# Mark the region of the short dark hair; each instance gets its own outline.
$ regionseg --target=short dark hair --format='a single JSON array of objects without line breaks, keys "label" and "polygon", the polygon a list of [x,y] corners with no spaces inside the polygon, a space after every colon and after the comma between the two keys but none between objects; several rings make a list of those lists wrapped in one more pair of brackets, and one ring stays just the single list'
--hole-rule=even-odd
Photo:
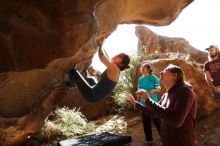
[{"label": "short dark hair", "polygon": [[121,54],[118,54],[122,59],[121,63],[119,67],[121,71],[122,71],[126,69],[130,68],[129,62],[130,64],[130,58],[127,54],[123,53],[119,53]]},{"label": "short dark hair", "polygon": [[152,74],[153,70],[149,64],[146,63],[141,66],[141,71],[143,68],[147,68],[150,74]]}]

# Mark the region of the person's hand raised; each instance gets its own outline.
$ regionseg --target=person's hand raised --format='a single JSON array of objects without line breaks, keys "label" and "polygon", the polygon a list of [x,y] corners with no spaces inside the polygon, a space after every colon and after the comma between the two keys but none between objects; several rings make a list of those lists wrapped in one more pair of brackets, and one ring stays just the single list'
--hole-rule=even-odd
[{"label": "person's hand raised", "polygon": [[153,95],[155,94],[155,89],[152,89],[152,91],[151,89],[149,93],[151,97]]},{"label": "person's hand raised", "polygon": [[99,47],[101,48],[103,43],[106,38],[106,36],[104,35],[102,36],[100,36],[96,38],[96,42]]},{"label": "person's hand raised", "polygon": [[136,95],[140,97],[145,101],[149,99],[149,96],[146,90],[138,90],[136,93]]},{"label": "person's hand raised", "polygon": [[131,104],[135,105],[136,104],[136,100],[134,98],[131,93],[127,93],[126,92],[125,97],[128,101],[130,101]]}]

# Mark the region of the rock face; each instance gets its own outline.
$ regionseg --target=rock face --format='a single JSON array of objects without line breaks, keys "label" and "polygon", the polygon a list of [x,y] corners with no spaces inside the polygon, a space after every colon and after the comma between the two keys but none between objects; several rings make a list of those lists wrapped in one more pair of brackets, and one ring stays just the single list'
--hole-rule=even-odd
[{"label": "rock face", "polygon": [[123,23],[142,23],[158,25],[165,25],[171,23],[178,15],[183,8],[189,4],[192,0],[164,0],[156,3],[154,0],[139,0],[135,2],[132,0],[127,0],[125,3],[124,0],[45,0],[29,0],[31,1],[22,0],[18,1],[14,0],[0,1],[1,14],[0,15],[0,44],[1,49],[0,64],[0,71],[22,71],[35,68],[43,68],[52,61],[57,58],[68,57],[72,56],[81,49],[83,56],[88,56],[90,48],[83,48],[83,45],[87,43],[92,36],[108,35],[115,29],[118,24]]},{"label": "rock face", "polygon": [[207,59],[207,53],[201,51],[193,47],[189,44],[189,42],[182,38],[171,38],[163,36],[158,35],[146,27],[142,26],[137,26],[136,29],[136,35],[138,38],[138,50],[139,54],[147,54],[162,55],[162,53],[176,52],[181,53],[189,53],[190,57],[191,60],[196,62],[199,63],[204,63]]},{"label": "rock face", "polygon": [[[177,59],[159,59],[154,61],[142,62],[145,63],[149,63],[149,64],[154,70],[153,74],[154,73],[157,77],[160,77],[160,72],[164,69],[170,64],[173,64],[181,67],[183,70],[185,74],[185,78],[187,82],[191,85],[196,95],[197,99],[197,119],[206,116],[214,111],[219,108],[220,101],[216,101],[213,96],[212,90],[206,82],[205,79],[203,71],[201,69],[200,64],[196,63],[188,62],[183,60]],[[165,88],[163,84],[164,83],[161,83],[162,91],[158,94],[160,98],[164,92],[165,94]],[[140,75],[141,74],[138,74],[138,78]]]},{"label": "rock face", "polygon": [[[192,0],[165,0],[161,1],[147,0],[139,0],[134,2],[133,0],[100,0],[32,0],[28,1],[24,0],[10,0],[6,1],[0,1],[0,102],[0,145],[21,145],[26,139],[30,135],[37,132],[42,127],[44,120],[48,115],[58,104],[67,105],[66,101],[74,100],[71,106],[79,105],[86,108],[88,103],[84,102],[75,103],[83,99],[78,96],[77,92],[66,88],[63,84],[65,74],[71,67],[72,63],[81,62],[82,72],[89,66],[89,62],[96,51],[98,47],[95,40],[109,35],[116,27],[119,23],[138,23],[158,25],[166,25],[172,22],[178,15],[185,6],[192,2]],[[101,106],[94,105],[89,109],[84,112],[96,113],[91,118],[96,117],[102,113],[96,111],[105,111],[107,107],[104,100]]]}]

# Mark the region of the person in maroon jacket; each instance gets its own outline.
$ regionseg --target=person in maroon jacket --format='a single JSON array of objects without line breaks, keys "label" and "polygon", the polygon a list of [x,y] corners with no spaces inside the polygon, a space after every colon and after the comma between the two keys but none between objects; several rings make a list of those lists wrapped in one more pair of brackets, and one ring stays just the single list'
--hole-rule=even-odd
[{"label": "person in maroon jacket", "polygon": [[179,67],[174,65],[170,65],[164,69],[161,73],[160,79],[164,84],[166,89],[166,93],[161,97],[159,103],[154,102],[149,96],[145,90],[139,90],[135,93],[144,100],[146,105],[144,106],[140,104],[136,101],[132,95],[128,93],[126,97],[132,104],[136,104],[136,108],[144,112],[150,116],[159,117],[161,118],[161,138],[163,146],[197,146],[197,141],[194,133],[195,127],[195,123],[197,107],[197,103],[195,95],[190,85],[186,84],[184,80],[184,74],[183,70]]}]

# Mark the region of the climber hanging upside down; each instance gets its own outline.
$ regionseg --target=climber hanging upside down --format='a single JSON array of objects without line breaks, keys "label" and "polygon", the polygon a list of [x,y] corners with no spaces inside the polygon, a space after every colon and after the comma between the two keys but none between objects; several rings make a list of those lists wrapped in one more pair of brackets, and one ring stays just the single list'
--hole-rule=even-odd
[{"label": "climber hanging upside down", "polygon": [[75,68],[71,69],[69,72],[69,78],[72,84],[75,84],[78,89],[83,97],[90,102],[97,102],[101,100],[111,93],[116,86],[119,79],[120,73],[120,71],[130,68],[129,63],[130,63],[130,59],[128,55],[124,53],[121,53],[115,56],[111,59],[107,56],[107,53],[103,51],[102,47],[100,47],[98,51],[98,56],[101,61],[107,68],[101,75],[100,79],[95,85],[91,86]]}]

